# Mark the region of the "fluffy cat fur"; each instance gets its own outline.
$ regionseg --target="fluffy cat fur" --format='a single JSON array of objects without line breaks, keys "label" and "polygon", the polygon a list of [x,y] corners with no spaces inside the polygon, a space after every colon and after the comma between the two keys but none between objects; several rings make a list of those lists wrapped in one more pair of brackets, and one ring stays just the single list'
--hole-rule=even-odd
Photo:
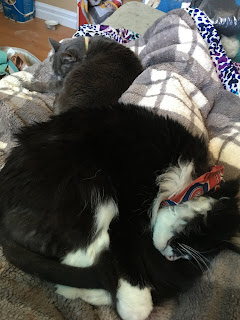
[{"label": "fluffy cat fur", "polygon": [[[238,203],[239,181],[228,181],[218,190],[189,201],[186,206],[180,205],[174,208],[162,209],[159,200],[170,194],[178,193],[187,184],[209,170],[208,153],[206,143],[203,139],[192,136],[184,127],[170,119],[159,116],[142,107],[116,103],[112,105],[106,104],[100,106],[96,103],[82,108],[74,108],[54,117],[45,123],[35,124],[23,129],[17,136],[18,144],[12,151],[0,173],[0,213],[1,241],[7,258],[22,269],[45,279],[63,285],[58,287],[58,292],[69,298],[79,297],[95,305],[111,304],[123,320],[143,320],[147,318],[154,305],[187,289],[208,265],[210,260],[222,249],[233,248],[232,240],[239,231],[240,217]],[[170,221],[174,217],[174,224]]]},{"label": "fluffy cat fur", "polygon": [[117,102],[123,92],[126,91],[136,77],[141,73],[143,69],[139,60],[135,54],[128,48],[111,39],[95,36],[91,38],[87,38],[88,44],[85,45],[85,37],[80,37],[61,43],[49,38],[54,53],[52,57],[53,61],[52,67],[56,77],[49,82],[24,82],[23,86],[28,89],[40,92],[52,92],[56,93],[54,104],[54,113],[58,114],[76,106],[81,107],[89,107],[96,102],[112,103]]},{"label": "fluffy cat fur", "polygon": [[[237,181],[228,182],[219,190],[190,201],[173,209],[160,207],[161,200],[182,190],[185,186],[209,169],[206,144],[202,139],[192,136],[179,124],[171,120],[155,115],[149,110],[131,105],[124,106],[116,101],[142,70],[139,60],[129,49],[110,40],[96,37],[90,39],[87,50],[82,37],[63,44],[50,40],[55,52],[53,58],[53,69],[59,80],[44,84],[38,82],[24,85],[30,89],[60,93],[56,97],[55,105],[56,113],[64,113],[54,117],[46,123],[36,124],[24,129],[17,135],[18,145],[12,151],[0,173],[0,239],[6,257],[17,266],[25,271],[63,286],[58,286],[57,292],[69,298],[79,297],[95,305],[111,304],[123,320],[145,320],[155,304],[188,288],[207,266],[206,258],[210,259],[222,249],[228,247],[235,248],[240,219],[236,194],[239,186]],[[209,252],[203,255],[199,251]],[[196,263],[202,268],[196,269]]]}]

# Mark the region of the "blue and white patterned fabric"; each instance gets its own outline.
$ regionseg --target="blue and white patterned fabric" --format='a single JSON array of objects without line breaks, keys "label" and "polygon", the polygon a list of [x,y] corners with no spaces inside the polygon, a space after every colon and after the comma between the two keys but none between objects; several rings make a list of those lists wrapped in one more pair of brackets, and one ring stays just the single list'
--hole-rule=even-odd
[{"label": "blue and white patterned fabric", "polygon": [[211,58],[216,69],[218,75],[225,89],[237,95],[240,95],[240,75],[237,69],[231,59],[227,56],[225,51],[221,43],[221,39],[211,21],[208,17],[204,12],[197,8],[193,9],[189,8],[184,9],[188,12],[193,19],[201,35],[206,42],[208,46]]},{"label": "blue and white patterned fabric", "polygon": [[97,24],[98,25],[89,24],[85,24],[80,26],[78,31],[75,33],[73,37],[84,36],[92,37],[93,36],[98,35],[110,38],[122,44],[127,43],[138,38],[139,38],[139,34],[134,32],[127,29],[121,28],[116,29],[111,27],[107,25],[103,25]]}]

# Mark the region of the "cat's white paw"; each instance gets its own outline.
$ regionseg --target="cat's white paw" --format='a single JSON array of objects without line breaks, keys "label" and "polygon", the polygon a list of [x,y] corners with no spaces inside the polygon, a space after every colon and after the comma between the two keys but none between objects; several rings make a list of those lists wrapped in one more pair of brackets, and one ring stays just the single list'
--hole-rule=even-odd
[{"label": "cat's white paw", "polygon": [[80,298],[85,301],[93,305],[99,306],[104,305],[111,305],[112,303],[112,299],[110,293],[109,294],[106,290],[98,289],[82,289],[76,288],[60,285],[56,285],[57,290],[55,291],[59,294],[69,299],[73,299]]},{"label": "cat's white paw", "polygon": [[6,143],[2,141],[0,141],[0,149],[3,150],[7,147],[7,143]]},{"label": "cat's white paw", "polygon": [[57,293],[65,297],[66,298],[71,299],[75,299],[81,297],[81,289],[70,287],[62,285],[56,285],[56,293]]},{"label": "cat's white paw", "polygon": [[125,280],[120,279],[119,284],[119,288],[117,292],[117,310],[119,314],[123,320],[143,320],[147,319],[153,308],[152,299],[150,289],[146,287],[143,289],[141,289],[137,286],[133,286]]},{"label": "cat's white paw", "polygon": [[30,91],[34,91],[34,86],[35,82],[23,81],[21,83],[22,88],[28,89]]}]

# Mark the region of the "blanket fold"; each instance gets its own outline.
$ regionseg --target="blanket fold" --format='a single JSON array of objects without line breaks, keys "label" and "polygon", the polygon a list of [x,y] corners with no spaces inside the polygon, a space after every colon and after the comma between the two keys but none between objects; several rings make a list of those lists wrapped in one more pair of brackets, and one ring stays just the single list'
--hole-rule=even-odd
[{"label": "blanket fold", "polygon": [[[145,70],[121,97],[122,103],[134,103],[180,122],[193,134],[209,140],[210,150],[213,156],[213,161],[225,165],[225,178],[231,178],[239,175],[240,163],[240,101],[238,97],[224,90],[218,78],[211,60],[209,56],[207,47],[190,16],[183,10],[174,10],[156,21],[143,36],[127,45],[135,52],[139,54]],[[78,299],[74,300],[68,300],[56,294],[54,286],[22,272],[7,262],[0,250],[0,319],[66,320],[115,320],[119,319],[109,307],[94,307]],[[195,284],[191,290],[182,294],[178,299],[166,301],[160,306],[155,308],[148,320],[229,320],[240,319],[240,259],[237,253],[225,251],[216,258],[210,270]],[[54,95],[31,92],[21,87],[21,81],[47,81],[52,77],[51,62],[47,59],[42,63],[31,67],[25,70],[4,78],[0,81],[0,167],[2,166],[9,151],[14,145],[13,135],[23,126],[38,121],[46,121],[52,113]]]},{"label": "blanket fold", "polygon": [[[202,136],[210,140],[210,148],[213,158],[213,162],[226,163],[225,178],[229,179],[239,176],[240,140],[240,103],[239,98],[224,89],[218,77],[211,59],[207,45],[199,33],[193,20],[184,10],[178,9],[171,12],[158,20],[149,28],[145,34],[134,42],[130,42],[128,46],[140,56],[145,70],[134,82],[122,96],[120,100],[124,103],[132,103],[149,108],[158,114],[170,117],[183,125],[194,135]],[[228,158],[231,153],[231,159]]]}]

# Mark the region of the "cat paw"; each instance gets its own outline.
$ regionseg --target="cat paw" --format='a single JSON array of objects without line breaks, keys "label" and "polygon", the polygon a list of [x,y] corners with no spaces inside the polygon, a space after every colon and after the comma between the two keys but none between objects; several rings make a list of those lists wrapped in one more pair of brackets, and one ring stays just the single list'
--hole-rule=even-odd
[{"label": "cat paw", "polygon": [[120,316],[124,320],[143,320],[147,319],[153,308],[151,293],[150,289],[146,287],[141,289],[137,286],[133,286],[125,280],[120,279],[119,284],[120,284],[119,288],[117,292],[117,310]]},{"label": "cat paw", "polygon": [[62,285],[56,285],[56,293],[57,293],[65,297],[66,298],[71,299],[75,299],[81,297],[82,292],[81,289],[70,287]]},{"label": "cat paw", "polygon": [[46,84],[40,81],[31,81],[33,82],[27,81],[22,81],[21,84],[22,87],[30,91],[35,91],[40,93],[44,93],[49,92],[49,89]]},{"label": "cat paw", "polygon": [[112,303],[112,299],[110,293],[105,290],[99,289],[82,289],[76,288],[60,285],[56,285],[57,291],[56,289],[56,293],[57,293],[65,297],[65,298],[72,299],[80,298],[85,301],[93,305],[99,306],[104,305],[111,305]]},{"label": "cat paw", "polygon": [[21,84],[22,87],[29,90],[30,91],[34,91],[34,82],[24,81],[22,81]]}]

